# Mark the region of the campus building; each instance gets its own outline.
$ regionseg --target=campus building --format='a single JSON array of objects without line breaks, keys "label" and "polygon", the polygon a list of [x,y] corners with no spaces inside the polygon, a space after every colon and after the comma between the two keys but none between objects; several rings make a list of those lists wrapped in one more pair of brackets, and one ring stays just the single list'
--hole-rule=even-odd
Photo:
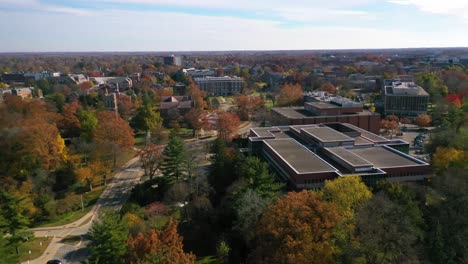
[{"label": "campus building", "polygon": [[401,140],[389,140],[347,123],[326,123],[322,124],[251,128],[249,142],[250,155],[260,156],[267,161],[281,180],[288,183],[292,189],[321,188],[326,180],[330,180],[340,177],[361,177],[365,183],[372,184],[381,179],[398,182],[422,181],[431,174],[431,168],[429,164],[408,155],[409,144]]},{"label": "campus building", "polygon": [[272,119],[275,125],[302,125],[328,123],[335,122],[344,123],[348,123],[358,127],[369,131],[373,133],[378,133],[380,128],[380,115],[364,109],[363,104],[343,97],[329,95],[325,92],[309,92],[304,95],[304,107],[282,107],[272,108]]},{"label": "campus building", "polygon": [[427,111],[429,99],[428,93],[421,87],[412,82],[406,82],[392,79],[390,80],[384,80],[383,90],[384,100],[384,111],[385,115],[396,115],[400,117],[416,117],[422,114],[427,114]]},{"label": "campus building", "polygon": [[232,77],[227,76],[223,77],[214,77],[194,78],[194,80],[199,86],[201,90],[205,92],[207,96],[227,96],[241,93],[243,85],[243,78],[234,76]]},{"label": "campus building", "polygon": [[169,56],[163,57],[163,60],[165,65],[169,65],[182,66],[182,58],[183,57],[173,55]]}]

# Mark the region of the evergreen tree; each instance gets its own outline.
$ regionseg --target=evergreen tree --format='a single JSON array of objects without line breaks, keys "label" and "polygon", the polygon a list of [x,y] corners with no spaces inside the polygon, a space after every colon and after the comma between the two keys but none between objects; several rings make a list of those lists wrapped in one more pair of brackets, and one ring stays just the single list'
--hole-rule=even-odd
[{"label": "evergreen tree", "polygon": [[127,252],[126,241],[127,241],[128,231],[126,227],[120,219],[120,217],[117,213],[105,212],[100,217],[100,222],[94,223],[90,232],[90,240],[91,242],[89,246],[91,252],[90,261],[93,262],[105,264],[113,264],[126,263],[125,258],[124,258]]},{"label": "evergreen tree", "polygon": [[184,144],[181,138],[176,135],[175,133],[171,133],[170,136],[169,141],[165,148],[163,152],[164,157],[161,168],[163,175],[170,183],[173,183],[181,180],[186,174],[186,170],[185,149]]},{"label": "evergreen tree", "polygon": [[276,182],[275,177],[269,173],[268,164],[262,161],[256,157],[248,157],[241,165],[239,175],[247,181],[248,187],[255,191],[264,198],[274,198],[282,188],[283,188],[284,184]]},{"label": "evergreen tree", "polygon": [[4,256],[9,256],[13,253],[8,252],[8,248],[15,248],[16,254],[19,254],[19,246],[25,241],[25,237],[29,235],[25,230],[29,224],[29,219],[21,213],[23,210],[19,207],[22,200],[4,192],[0,194],[0,236],[4,236],[4,232],[10,235],[6,238],[4,237],[0,243],[4,244],[8,247],[1,249],[7,251],[7,254]]}]

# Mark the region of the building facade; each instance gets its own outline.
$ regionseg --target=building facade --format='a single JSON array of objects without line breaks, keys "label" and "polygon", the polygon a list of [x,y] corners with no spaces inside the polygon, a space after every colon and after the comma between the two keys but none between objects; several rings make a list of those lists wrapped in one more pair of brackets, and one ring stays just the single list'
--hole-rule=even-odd
[{"label": "building facade", "polygon": [[169,65],[182,66],[182,57],[173,55],[169,56],[167,56],[163,58],[163,60],[165,65]]},{"label": "building facade", "polygon": [[396,115],[400,117],[416,117],[422,114],[427,114],[427,110],[429,101],[429,94],[421,87],[412,82],[405,82],[398,80],[384,80],[383,92],[384,96],[384,111],[385,115]]},{"label": "building facade", "polygon": [[430,165],[407,154],[409,150],[409,144],[401,140],[389,140],[352,125],[344,123],[328,123],[326,124],[255,128],[250,129],[249,146],[251,155],[259,156],[266,160],[281,180],[287,183],[293,189],[321,188],[327,180],[331,180],[341,177],[361,177],[364,182],[371,185],[382,179],[397,182],[413,182],[422,181],[429,177],[432,173]]},{"label": "building facade", "polygon": [[349,123],[360,128],[367,130],[373,133],[379,133],[380,127],[380,115],[364,109],[362,103],[355,102],[346,98],[333,96],[329,96],[326,92],[315,92],[311,93],[306,93],[304,97],[304,107],[280,107],[272,109],[272,120],[274,125],[302,125],[326,123],[336,122],[345,123]]},{"label": "building facade", "polygon": [[224,77],[214,77],[194,78],[194,80],[199,86],[201,90],[205,92],[207,96],[227,96],[241,93],[243,86],[243,78],[234,76],[235,77],[231,77],[226,76]]}]

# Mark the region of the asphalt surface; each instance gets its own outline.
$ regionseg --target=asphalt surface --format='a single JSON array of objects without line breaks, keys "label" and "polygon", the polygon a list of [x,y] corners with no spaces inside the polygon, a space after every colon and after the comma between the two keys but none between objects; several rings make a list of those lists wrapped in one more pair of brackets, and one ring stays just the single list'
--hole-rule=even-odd
[{"label": "asphalt surface", "polygon": [[30,264],[43,264],[52,259],[59,259],[66,263],[79,263],[87,257],[88,253],[86,247],[86,243],[81,241],[75,246],[62,243],[62,239],[68,236],[82,236],[88,233],[92,225],[94,219],[97,217],[99,210],[108,209],[120,210],[122,206],[129,197],[132,189],[140,180],[143,173],[141,165],[138,161],[138,158],[134,158],[127,163],[123,168],[118,171],[90,212],[80,219],[72,223],[62,226],[38,228],[31,229],[36,237],[47,237],[52,240],[42,256],[36,259],[29,261]]}]

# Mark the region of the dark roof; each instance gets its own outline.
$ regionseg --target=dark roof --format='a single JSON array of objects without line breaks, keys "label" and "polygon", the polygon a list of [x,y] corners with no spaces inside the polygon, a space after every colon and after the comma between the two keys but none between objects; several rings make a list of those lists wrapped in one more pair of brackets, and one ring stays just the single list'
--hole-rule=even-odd
[{"label": "dark roof", "polygon": [[354,167],[363,166],[372,166],[373,164],[366,160],[358,156],[354,153],[342,147],[335,147],[331,148],[324,148],[328,151],[341,160]]},{"label": "dark roof", "polygon": [[278,156],[280,158],[288,164],[290,168],[291,168],[299,174],[309,173],[326,172],[334,172],[337,170],[320,158],[315,154],[293,139],[268,139],[270,140],[263,140],[267,147],[274,151]]},{"label": "dark roof", "polygon": [[302,128],[301,130],[305,132],[316,139],[321,142],[327,142],[348,141],[354,141],[354,139],[333,129],[329,127],[325,126],[326,127],[314,127]]},{"label": "dark roof", "polygon": [[389,147],[385,147],[377,146],[379,147],[349,149],[349,151],[359,156],[363,159],[369,161],[377,167],[381,168],[398,167],[402,167],[414,165],[419,165],[421,164],[412,159],[411,157],[402,155],[404,153],[398,153],[394,151]]}]

